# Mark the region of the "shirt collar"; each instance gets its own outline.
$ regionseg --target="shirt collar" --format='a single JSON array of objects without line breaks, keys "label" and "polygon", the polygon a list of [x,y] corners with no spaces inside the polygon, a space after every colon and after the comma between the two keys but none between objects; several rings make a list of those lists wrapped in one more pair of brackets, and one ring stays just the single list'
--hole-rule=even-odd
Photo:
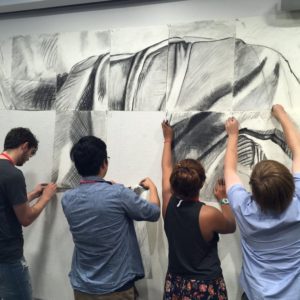
[{"label": "shirt collar", "polygon": [[101,181],[106,181],[104,179],[99,176],[86,176],[82,177],[82,180],[86,180]]},{"label": "shirt collar", "polygon": [[112,183],[110,181],[106,181],[106,180],[99,176],[86,176],[81,178],[83,179],[81,180],[85,181],[89,181],[102,182],[106,182],[110,184]]}]

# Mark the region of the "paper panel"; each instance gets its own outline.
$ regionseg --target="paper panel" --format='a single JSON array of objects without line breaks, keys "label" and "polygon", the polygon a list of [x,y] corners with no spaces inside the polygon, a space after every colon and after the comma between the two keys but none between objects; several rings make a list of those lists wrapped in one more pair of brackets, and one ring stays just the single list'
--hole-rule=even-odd
[{"label": "paper panel", "polygon": [[152,27],[138,28],[118,29],[112,30],[112,44],[111,53],[109,89],[110,94],[109,99],[109,106],[110,110],[143,111],[152,111],[163,110],[165,106],[167,67],[168,35],[168,29],[166,25],[161,27]]},{"label": "paper panel", "polygon": [[56,110],[107,110],[108,100],[108,89],[110,46],[110,31],[83,31],[81,32],[60,33],[58,40],[58,75],[57,80],[58,92],[56,106]]},{"label": "paper panel", "polygon": [[234,110],[253,110],[258,111],[271,109],[272,104],[277,103],[283,104],[287,108],[299,109],[300,107],[298,96],[300,92],[300,32],[299,21],[295,20],[286,20],[279,18],[272,21],[268,20],[263,17],[241,19],[237,20],[237,29],[236,52],[235,63],[234,106]]},{"label": "paper panel", "polygon": [[232,92],[234,57],[234,42],[235,30],[234,23],[230,22],[203,21],[186,24],[170,25],[169,30],[168,75],[167,88],[167,110],[174,111],[218,111],[231,110],[232,104]]},{"label": "paper panel", "polygon": [[52,178],[59,186],[66,187],[74,187],[78,185],[80,180],[80,176],[77,172],[70,158],[70,151],[72,147],[82,136],[93,135],[98,137],[105,141],[106,139],[106,112],[86,112],[74,111],[72,112],[57,112],[56,118],[55,129],[54,156],[54,160]]}]

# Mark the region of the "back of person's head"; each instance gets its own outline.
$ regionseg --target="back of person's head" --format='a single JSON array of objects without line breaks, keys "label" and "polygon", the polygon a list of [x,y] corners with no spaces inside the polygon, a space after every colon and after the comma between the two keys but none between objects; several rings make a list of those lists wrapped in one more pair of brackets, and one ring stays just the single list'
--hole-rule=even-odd
[{"label": "back of person's head", "polygon": [[106,145],[101,139],[94,136],[84,136],[75,144],[73,146],[70,153],[71,160],[73,161],[78,172],[82,176],[98,176],[100,168],[105,163],[107,163],[107,154]]},{"label": "back of person's head", "polygon": [[38,147],[38,141],[36,138],[28,128],[18,127],[19,128],[14,128],[10,130],[7,134],[5,138],[4,145],[4,151],[18,148],[20,146],[25,143],[28,143],[28,147],[29,149],[33,148],[37,149]]},{"label": "back of person's head", "polygon": [[205,171],[202,165],[199,161],[192,159],[184,159],[175,165],[175,166],[170,177],[170,182],[172,190],[175,195],[184,199],[185,200],[191,200],[191,199],[199,196],[200,189],[201,189],[204,183],[206,178]]},{"label": "back of person's head", "polygon": [[292,200],[295,188],[293,177],[290,171],[282,164],[276,161],[272,160],[265,160],[256,164],[252,172],[250,179],[250,184],[252,191],[254,199],[258,204],[264,213],[275,213],[279,214],[286,210]]}]

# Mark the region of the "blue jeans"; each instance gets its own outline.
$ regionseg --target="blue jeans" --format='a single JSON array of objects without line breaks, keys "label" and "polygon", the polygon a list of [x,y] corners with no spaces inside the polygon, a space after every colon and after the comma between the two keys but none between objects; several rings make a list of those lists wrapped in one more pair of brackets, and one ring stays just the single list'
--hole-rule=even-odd
[{"label": "blue jeans", "polygon": [[0,263],[0,300],[32,300],[32,289],[31,285],[29,272],[28,267],[24,258],[19,260],[11,263]]}]

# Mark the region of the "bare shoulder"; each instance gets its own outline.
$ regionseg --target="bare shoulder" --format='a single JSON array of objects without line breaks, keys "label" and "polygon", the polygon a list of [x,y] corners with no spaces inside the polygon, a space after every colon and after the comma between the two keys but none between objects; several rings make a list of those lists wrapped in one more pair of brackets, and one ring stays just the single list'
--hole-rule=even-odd
[{"label": "bare shoulder", "polygon": [[208,221],[210,221],[218,217],[220,213],[220,211],[216,208],[210,205],[204,205],[201,210],[200,212],[201,218],[203,218],[207,220]]},{"label": "bare shoulder", "polygon": [[214,231],[214,226],[216,219],[216,213],[217,215],[218,211],[216,208],[209,205],[205,205],[201,208],[199,216],[199,224],[202,235],[205,240],[208,241],[212,240]]}]

